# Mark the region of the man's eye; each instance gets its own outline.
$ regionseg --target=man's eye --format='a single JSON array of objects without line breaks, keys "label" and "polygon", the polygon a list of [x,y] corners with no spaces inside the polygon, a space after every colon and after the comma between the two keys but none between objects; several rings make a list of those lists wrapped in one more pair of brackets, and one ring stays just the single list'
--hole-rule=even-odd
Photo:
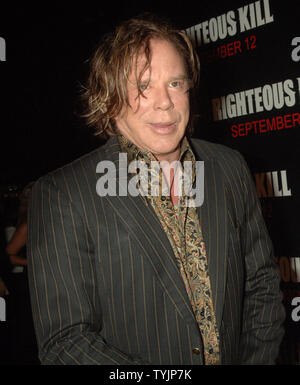
[{"label": "man's eye", "polygon": [[140,91],[144,91],[148,88],[148,84],[146,83],[141,84],[139,85],[139,89]]},{"label": "man's eye", "polygon": [[181,81],[172,81],[170,84],[171,87],[174,88],[179,88],[183,86],[183,82]]}]

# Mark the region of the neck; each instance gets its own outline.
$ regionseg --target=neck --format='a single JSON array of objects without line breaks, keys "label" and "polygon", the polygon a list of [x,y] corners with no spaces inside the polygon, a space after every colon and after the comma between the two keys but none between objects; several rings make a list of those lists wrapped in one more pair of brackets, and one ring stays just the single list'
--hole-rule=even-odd
[{"label": "neck", "polygon": [[176,151],[169,154],[153,154],[155,157],[159,162],[166,161],[170,163],[174,161],[175,161],[179,160],[180,156],[180,145],[177,150],[176,148]]}]

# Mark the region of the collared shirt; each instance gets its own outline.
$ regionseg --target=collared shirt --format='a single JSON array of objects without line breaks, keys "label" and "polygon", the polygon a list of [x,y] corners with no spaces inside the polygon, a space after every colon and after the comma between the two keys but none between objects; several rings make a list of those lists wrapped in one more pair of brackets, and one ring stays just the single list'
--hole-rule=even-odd
[{"label": "collared shirt", "polygon": [[[180,273],[182,278],[198,324],[202,338],[204,347],[204,360],[206,365],[215,364],[219,363],[219,334],[217,329],[210,282],[208,271],[208,264],[204,240],[200,223],[195,207],[189,207],[186,203],[188,198],[184,188],[182,188],[177,205],[173,205],[171,198],[169,194],[164,195],[162,189],[163,176],[161,171],[156,167],[151,167],[151,163],[157,165],[157,160],[151,152],[140,150],[124,136],[119,136],[118,138],[122,152],[127,152],[128,158],[128,164],[134,160],[144,161],[152,178],[146,180],[147,192],[151,190],[150,185],[153,180],[159,183],[159,194],[152,194],[146,195],[145,200],[150,202],[161,223],[164,230],[167,235],[173,250]],[[186,161],[192,162],[191,174],[192,182],[195,180],[195,157],[186,137],[184,137],[181,146],[179,160],[183,166]],[[142,188],[145,190],[145,183]]]}]

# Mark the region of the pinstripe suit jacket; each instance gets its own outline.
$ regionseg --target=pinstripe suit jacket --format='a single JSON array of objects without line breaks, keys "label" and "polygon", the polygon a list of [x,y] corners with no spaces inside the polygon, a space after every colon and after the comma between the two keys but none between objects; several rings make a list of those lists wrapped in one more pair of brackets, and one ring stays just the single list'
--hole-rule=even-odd
[{"label": "pinstripe suit jacket", "polygon": [[[33,187],[29,218],[28,247],[28,270],[33,314],[39,349],[39,356],[42,364],[203,364],[203,347],[200,333],[170,244],[151,206],[147,206],[141,197],[97,196],[95,187],[99,176],[96,172],[97,162],[110,159],[117,165],[120,148],[116,138],[112,137],[104,146],[57,170],[40,179]],[[205,162],[205,191],[204,204],[197,209],[206,244],[213,300],[220,337],[221,364],[267,364],[274,363],[283,333],[282,326],[284,315],[279,287],[279,273],[273,260],[272,247],[262,218],[259,204],[251,177],[243,159],[238,153],[224,146],[193,139],[191,143],[197,159]],[[198,347],[198,355],[192,352]]]}]

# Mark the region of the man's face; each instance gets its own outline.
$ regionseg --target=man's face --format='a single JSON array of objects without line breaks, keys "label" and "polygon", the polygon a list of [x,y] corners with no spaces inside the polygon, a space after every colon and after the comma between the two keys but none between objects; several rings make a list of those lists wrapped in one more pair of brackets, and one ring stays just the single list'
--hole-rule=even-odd
[{"label": "man's face", "polygon": [[[150,70],[145,71],[141,79],[141,83],[137,86],[134,71],[131,72],[127,86],[129,106],[124,107],[120,114],[116,118],[116,123],[119,131],[139,148],[143,150],[148,150],[154,154],[159,160],[165,160],[172,161],[178,159],[180,151],[180,142],[184,135],[189,118],[189,109],[188,80],[184,62],[177,50],[171,43],[165,40],[152,39],[150,42],[150,47],[152,55]],[[139,74],[145,62],[145,55],[139,55],[137,65],[137,74]],[[138,97],[138,86],[143,90],[144,97],[142,96]]]}]

